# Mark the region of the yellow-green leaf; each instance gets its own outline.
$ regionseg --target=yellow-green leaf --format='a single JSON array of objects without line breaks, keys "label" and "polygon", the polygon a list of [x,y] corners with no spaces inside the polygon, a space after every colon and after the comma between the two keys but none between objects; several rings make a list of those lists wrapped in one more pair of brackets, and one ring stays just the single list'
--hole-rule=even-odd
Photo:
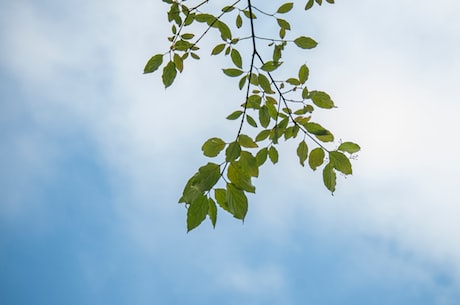
[{"label": "yellow-green leaf", "polygon": [[203,145],[201,149],[202,149],[204,155],[210,157],[216,157],[225,147],[225,143],[222,139],[214,137],[207,140]]},{"label": "yellow-green leaf", "polygon": [[335,169],[341,172],[346,175],[352,174],[352,166],[349,159],[342,153],[337,151],[331,151],[330,153],[329,151],[329,156],[330,162]]},{"label": "yellow-green leaf", "polygon": [[309,165],[314,171],[320,166],[323,164],[325,155],[324,151],[322,148],[318,147],[318,148],[313,149],[310,154],[309,159],[308,158]]},{"label": "yellow-green leaf", "polygon": [[152,56],[147,63],[144,69],[144,74],[149,73],[151,73],[155,71],[159,68],[163,61],[163,56],[162,54],[159,54]]},{"label": "yellow-green leaf", "polygon": [[257,148],[258,146],[253,140],[252,138],[244,134],[240,134],[238,137],[238,141],[241,146],[248,148]]},{"label": "yellow-green leaf", "polygon": [[331,98],[327,93],[320,91],[311,91],[310,93],[310,97],[315,105],[321,108],[326,109],[330,109],[335,107],[334,103]]},{"label": "yellow-green leaf", "polygon": [[277,13],[280,13],[281,14],[289,12],[293,7],[294,4],[291,2],[289,3],[285,3],[278,8]]},{"label": "yellow-green leaf", "polygon": [[162,77],[163,83],[165,86],[165,88],[169,87],[174,81],[175,78],[177,74],[176,66],[174,62],[172,61],[171,61],[164,67]]},{"label": "yellow-green leaf", "polygon": [[295,39],[294,42],[297,46],[303,49],[311,49],[317,46],[317,42],[311,38],[309,37],[302,36]]},{"label": "yellow-green leaf", "polygon": [[339,150],[350,153],[351,154],[358,152],[361,149],[359,145],[352,142],[345,142],[339,145],[338,149]]},{"label": "yellow-green leaf", "polygon": [[298,146],[297,149],[297,154],[299,158],[299,161],[302,166],[304,166],[305,160],[307,160],[308,154],[308,147],[306,142],[305,141],[301,141]]},{"label": "yellow-green leaf", "polygon": [[334,193],[336,185],[336,174],[333,167],[331,163],[329,163],[324,167],[323,172],[323,180],[324,184],[329,191],[331,191],[331,193]]}]

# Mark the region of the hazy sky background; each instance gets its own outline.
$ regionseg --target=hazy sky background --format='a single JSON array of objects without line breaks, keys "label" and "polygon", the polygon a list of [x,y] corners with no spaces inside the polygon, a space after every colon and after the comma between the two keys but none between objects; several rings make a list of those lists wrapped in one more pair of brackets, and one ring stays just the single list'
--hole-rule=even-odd
[{"label": "hazy sky background", "polygon": [[[339,177],[337,192],[332,197],[322,185],[321,175],[300,167],[292,144],[281,148],[280,164],[263,166],[244,225],[221,211],[215,231],[208,222],[186,235],[184,206],[176,204],[186,180],[206,161],[199,148],[208,137],[233,138],[237,125],[224,119],[244,99],[236,84],[219,70],[230,65],[229,58],[207,57],[214,44],[211,37],[203,41],[200,62],[190,62],[172,87],[165,91],[159,74],[141,75],[147,58],[168,48],[169,27],[165,13],[167,6],[160,1],[63,1],[0,1],[0,304],[328,304],[457,304],[460,297],[460,203],[457,192],[460,170],[458,133],[460,129],[458,95],[460,76],[460,4],[455,0],[343,1],[291,15],[294,36],[312,36],[321,44],[309,52],[292,52],[286,60],[298,66],[305,62],[310,68],[309,88],[328,91],[339,107],[320,116],[322,121],[339,139],[356,141],[362,148],[350,178]],[[304,7],[305,1],[296,1],[296,8]]]}]

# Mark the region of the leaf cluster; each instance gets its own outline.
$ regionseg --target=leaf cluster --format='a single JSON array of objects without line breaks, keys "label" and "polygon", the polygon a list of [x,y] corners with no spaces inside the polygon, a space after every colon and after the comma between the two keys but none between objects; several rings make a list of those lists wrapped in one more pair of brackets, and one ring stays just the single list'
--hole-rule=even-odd
[{"label": "leaf cluster", "polygon": [[[288,77],[280,78],[283,65],[283,51],[289,47],[297,47],[300,51],[314,49],[318,44],[312,37],[302,36],[290,38],[291,24],[284,16],[292,11],[295,6],[293,2],[282,3],[275,12],[267,12],[253,5],[250,0],[245,1],[239,0],[224,6],[218,15],[203,11],[209,1],[204,1],[192,7],[185,6],[185,1],[162,0],[170,6],[167,16],[171,24],[170,49],[166,53],[153,55],[144,67],[144,73],[150,73],[158,70],[163,64],[162,80],[165,87],[169,87],[183,70],[185,60],[190,57],[198,59],[199,41],[211,30],[215,30],[219,35],[221,40],[211,50],[211,55],[223,55],[229,58],[230,66],[221,70],[226,76],[237,79],[238,88],[242,91],[244,97],[238,109],[228,115],[227,119],[237,122],[238,128],[235,138],[226,141],[218,137],[213,137],[205,141],[202,146],[203,155],[210,158],[220,158],[219,162],[209,162],[200,168],[186,183],[179,202],[187,206],[187,231],[193,230],[208,217],[214,227],[216,225],[218,206],[238,219],[244,220],[248,209],[248,195],[256,192],[253,180],[259,176],[260,169],[268,160],[275,165],[279,159],[278,146],[281,140],[285,141],[298,140],[296,154],[301,166],[307,166],[314,171],[321,168],[324,185],[332,194],[336,189],[337,174],[352,175],[352,166],[350,160],[360,149],[359,145],[352,142],[344,142],[333,148],[335,137],[331,131],[313,119],[314,112],[335,109],[335,103],[329,94],[320,90],[311,90],[307,85],[310,71],[307,65],[303,63]],[[270,19],[280,28],[276,37],[259,37],[256,33],[256,19],[264,17]],[[204,25],[202,33],[190,32],[186,29],[192,24],[200,24]],[[305,11],[311,9],[315,3],[321,6],[322,0],[308,0],[305,6]],[[262,57],[260,51],[261,45],[271,50],[269,59]],[[224,16],[234,17],[234,26],[224,21]],[[243,58],[241,48],[251,53],[251,57]],[[237,31],[247,35],[233,35]],[[242,41],[248,41],[248,44],[241,46]],[[325,0],[332,4],[334,0]]]}]

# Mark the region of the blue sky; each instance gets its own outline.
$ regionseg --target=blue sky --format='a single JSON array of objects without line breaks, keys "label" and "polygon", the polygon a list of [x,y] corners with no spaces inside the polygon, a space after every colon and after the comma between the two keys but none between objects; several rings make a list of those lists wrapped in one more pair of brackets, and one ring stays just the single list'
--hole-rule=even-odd
[{"label": "blue sky", "polygon": [[393,3],[370,0],[351,0],[316,8],[293,22],[295,35],[310,35],[321,43],[314,50],[296,55],[310,67],[310,87],[329,92],[339,107],[321,118],[339,139],[357,141],[362,147],[351,178],[340,177],[337,191],[333,198],[321,184],[320,175],[300,167],[291,146],[281,149],[280,164],[263,168],[244,225],[221,212],[215,230],[207,223],[186,235],[184,207],[176,203],[185,182],[206,159],[200,154],[201,143],[211,136],[234,137],[235,126],[224,119],[241,101],[236,85],[219,71],[230,63],[224,58],[206,58],[213,42],[204,39],[201,53],[202,61],[189,64],[173,86],[165,91],[158,75],[141,75],[147,58],[166,49],[169,26],[165,21],[165,5],[160,1],[39,1],[0,1],[0,271],[0,304],[217,304],[431,304],[444,305],[457,304],[460,297],[460,206],[457,191],[460,166],[458,159],[458,86],[460,78],[460,4],[452,0],[403,0]]}]

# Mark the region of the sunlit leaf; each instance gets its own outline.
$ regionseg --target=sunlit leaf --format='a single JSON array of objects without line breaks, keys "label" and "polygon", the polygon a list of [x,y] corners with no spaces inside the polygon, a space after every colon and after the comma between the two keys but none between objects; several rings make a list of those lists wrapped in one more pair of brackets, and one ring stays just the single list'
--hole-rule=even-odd
[{"label": "sunlit leaf", "polygon": [[226,193],[227,193],[226,189],[223,189],[219,188],[214,190],[214,194],[216,201],[221,208],[228,212],[230,212],[229,208],[227,204]]},{"label": "sunlit leaf", "polygon": [[342,153],[337,151],[331,151],[330,153],[329,151],[329,156],[330,162],[335,169],[341,172],[346,175],[352,174],[352,166],[349,159]]},{"label": "sunlit leaf", "polygon": [[202,149],[204,155],[210,157],[216,157],[225,147],[225,142],[219,138],[214,137],[207,140],[203,145],[201,149]]},{"label": "sunlit leaf", "polygon": [[298,74],[300,83],[304,84],[308,79],[309,74],[309,70],[308,68],[305,64],[300,67],[299,72]]},{"label": "sunlit leaf", "polygon": [[251,148],[257,148],[258,146],[251,137],[248,136],[243,134],[240,134],[238,137],[238,142],[242,147]]},{"label": "sunlit leaf", "polygon": [[305,141],[301,141],[298,146],[297,149],[297,154],[299,158],[299,161],[302,166],[304,166],[305,160],[307,160],[308,154],[308,147],[306,142]]},{"label": "sunlit leaf", "polygon": [[267,137],[268,139],[269,133],[270,135],[270,130],[268,129],[264,129],[266,130],[263,130],[256,136],[255,141],[258,142],[265,140]]},{"label": "sunlit leaf", "polygon": [[152,56],[147,63],[144,69],[144,73],[151,73],[157,70],[163,62],[163,56],[162,54],[159,54]]},{"label": "sunlit leaf", "polygon": [[313,169],[311,170],[316,170],[317,168],[323,164],[325,155],[324,150],[321,148],[320,147],[313,149],[310,153],[309,160],[308,158],[309,166]]},{"label": "sunlit leaf", "polygon": [[231,162],[229,166],[228,165],[227,175],[228,179],[237,187],[242,190],[253,193],[255,192],[255,188],[252,184],[251,179],[251,177],[248,172],[245,171],[239,163],[240,162]]},{"label": "sunlit leaf", "polygon": [[359,145],[352,142],[344,142],[343,144],[342,142],[338,148],[338,150],[339,150],[352,154],[357,152],[361,149]]},{"label": "sunlit leaf", "polygon": [[235,141],[229,144],[226,150],[226,161],[229,162],[236,160],[240,155],[241,151],[241,147],[239,143]]},{"label": "sunlit leaf", "polygon": [[323,172],[323,180],[324,184],[329,191],[331,191],[331,193],[334,193],[336,185],[336,174],[333,167],[331,163],[329,163],[324,167]]},{"label": "sunlit leaf", "polygon": [[317,46],[317,42],[311,38],[303,36],[302,36],[295,39],[294,42],[297,46],[303,49],[311,49]]},{"label": "sunlit leaf", "polygon": [[335,107],[334,103],[331,98],[327,93],[320,91],[311,91],[310,93],[310,97],[315,105],[321,108],[326,109],[330,109]]}]

